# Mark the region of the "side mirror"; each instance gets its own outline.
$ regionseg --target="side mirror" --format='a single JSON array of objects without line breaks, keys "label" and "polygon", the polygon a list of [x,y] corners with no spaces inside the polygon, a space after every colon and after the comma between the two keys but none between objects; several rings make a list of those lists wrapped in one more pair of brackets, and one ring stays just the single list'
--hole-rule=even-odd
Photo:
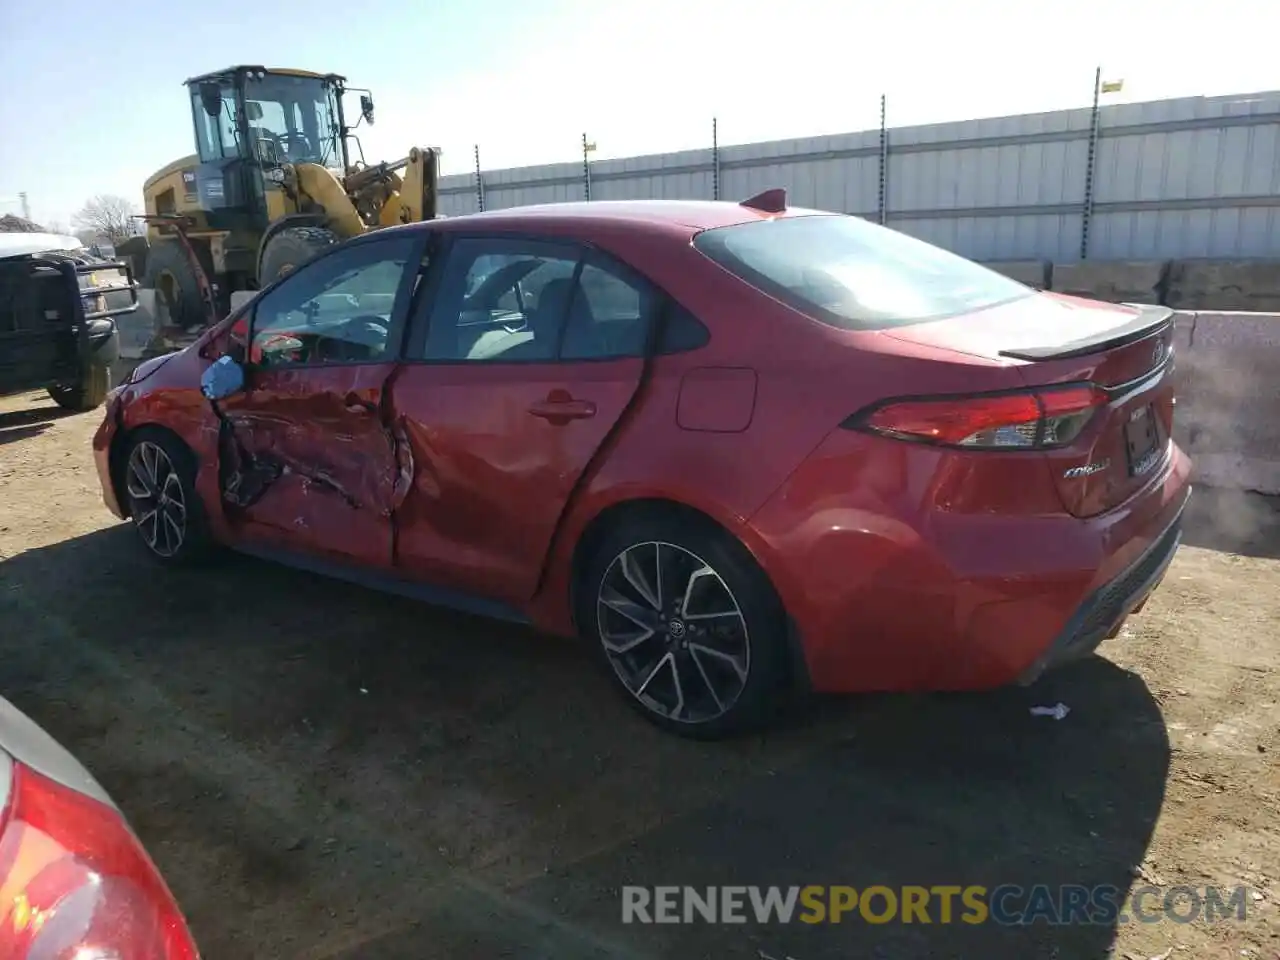
[{"label": "side mirror", "polygon": [[360,95],[360,104],[362,117],[368,124],[373,125],[374,121],[374,102],[372,96],[367,94]]},{"label": "side mirror", "polygon": [[222,111],[222,98],[220,88],[216,83],[207,82],[200,84],[199,93],[204,111],[211,117],[219,117]]},{"label": "side mirror", "polygon": [[210,400],[220,400],[240,392],[244,389],[245,375],[243,366],[231,357],[224,355],[204,370],[201,379],[201,390],[203,395]]}]

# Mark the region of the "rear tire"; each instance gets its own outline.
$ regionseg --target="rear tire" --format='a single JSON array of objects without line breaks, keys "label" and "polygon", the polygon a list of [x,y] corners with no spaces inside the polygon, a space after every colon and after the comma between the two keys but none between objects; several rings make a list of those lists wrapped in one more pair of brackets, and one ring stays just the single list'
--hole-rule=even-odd
[{"label": "rear tire", "polygon": [[298,226],[283,228],[269,239],[263,252],[258,285],[264,288],[281,276],[293,271],[340,241],[336,233],[324,227]]},{"label": "rear tire", "polygon": [[111,385],[111,372],[108,366],[94,364],[86,367],[78,383],[53,385],[48,388],[48,395],[63,409],[76,412],[85,412],[96,408],[104,402]]},{"label": "rear tire", "polygon": [[198,563],[211,555],[214,546],[203,505],[195,486],[196,459],[187,446],[172,433],[158,427],[142,427],[130,436],[125,454],[121,459],[120,489],[127,500],[130,517],[148,554],[159,563],[177,566]]},{"label": "rear tire", "polygon": [[786,661],[786,620],[783,607],[766,575],[740,543],[710,522],[662,510],[631,514],[603,534],[585,565],[575,592],[576,619],[580,632],[592,642],[606,669],[627,701],[649,721],[670,732],[696,739],[715,739],[755,729],[773,715],[788,676]]},{"label": "rear tire", "polygon": [[[146,273],[143,286],[154,289],[168,310],[171,324],[184,329],[202,326],[209,320],[193,267],[179,241],[165,238],[157,240],[151,245],[146,258]],[[212,283],[212,265],[207,258],[202,258],[202,266],[206,273],[206,278]],[[204,253],[197,245],[197,257]]]}]

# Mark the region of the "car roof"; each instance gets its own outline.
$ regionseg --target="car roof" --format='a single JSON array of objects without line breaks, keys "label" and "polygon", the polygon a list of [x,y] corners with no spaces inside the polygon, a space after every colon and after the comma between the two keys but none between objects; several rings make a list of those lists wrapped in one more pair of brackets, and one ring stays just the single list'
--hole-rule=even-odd
[{"label": "car roof", "polygon": [[623,228],[687,239],[704,230],[756,221],[804,215],[819,215],[825,212],[790,207],[781,213],[766,212],[737,203],[721,201],[677,200],[635,200],[631,201],[582,201],[524,206],[462,215],[429,222],[433,228],[448,231],[465,231],[473,229],[520,232],[551,232],[569,235],[587,235],[599,228]]},{"label": "car roof", "polygon": [[77,237],[40,232],[21,233],[0,233],[0,259],[13,258],[51,252],[69,252],[82,250],[85,246]]}]

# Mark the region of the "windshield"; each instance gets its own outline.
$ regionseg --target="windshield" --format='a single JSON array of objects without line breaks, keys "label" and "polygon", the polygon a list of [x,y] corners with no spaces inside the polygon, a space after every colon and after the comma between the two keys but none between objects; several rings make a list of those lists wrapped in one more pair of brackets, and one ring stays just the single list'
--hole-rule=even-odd
[{"label": "windshield", "polygon": [[245,86],[245,105],[250,139],[255,153],[261,159],[312,163],[341,168],[341,158],[337,143],[338,135],[337,113],[332,84],[316,78],[269,74],[263,79],[247,79]]},{"label": "windshield", "polygon": [[820,321],[846,329],[877,329],[954,316],[1034,295],[1033,290],[984,267],[935,246],[853,216],[817,215],[753,222],[703,231],[693,241],[699,250],[746,281]]}]

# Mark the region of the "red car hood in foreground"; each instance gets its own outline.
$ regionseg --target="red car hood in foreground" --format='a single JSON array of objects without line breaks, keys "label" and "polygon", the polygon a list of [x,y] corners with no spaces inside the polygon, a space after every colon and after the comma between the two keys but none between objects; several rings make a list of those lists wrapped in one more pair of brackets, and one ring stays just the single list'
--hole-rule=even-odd
[{"label": "red car hood in foreground", "polygon": [[0,697],[0,956],[6,960],[104,958],[115,960],[197,960],[198,953],[173,897],[117,808],[91,775],[61,746],[11,704]]}]

